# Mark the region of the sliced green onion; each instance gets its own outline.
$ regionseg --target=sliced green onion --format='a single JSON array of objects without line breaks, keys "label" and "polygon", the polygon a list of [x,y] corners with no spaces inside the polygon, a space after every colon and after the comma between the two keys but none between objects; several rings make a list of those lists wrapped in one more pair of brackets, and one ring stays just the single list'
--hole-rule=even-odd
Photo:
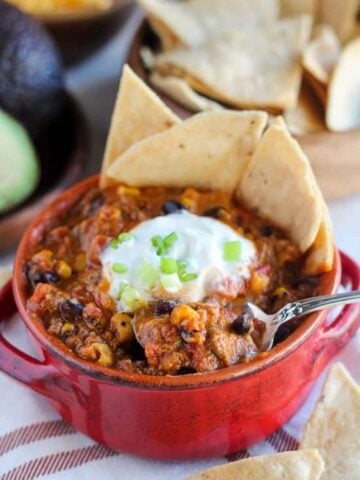
[{"label": "sliced green onion", "polygon": [[187,265],[185,261],[177,261],[177,269],[178,273],[185,272]]},{"label": "sliced green onion", "polygon": [[118,299],[116,300],[121,300],[122,295],[126,288],[130,286],[129,283],[125,282],[123,282],[120,284],[119,291],[116,298]]},{"label": "sliced green onion", "polygon": [[116,273],[120,274],[125,273],[128,271],[128,266],[123,263],[114,263],[112,267],[112,270]]},{"label": "sliced green onion", "polygon": [[139,278],[147,287],[151,288],[155,285],[159,278],[160,274],[158,270],[150,263],[144,262],[139,268],[136,272]]},{"label": "sliced green onion", "polygon": [[179,277],[182,282],[187,282],[196,279],[198,276],[198,274],[194,273],[188,273],[186,272],[187,264],[185,261],[177,261],[177,272]]},{"label": "sliced green onion", "polygon": [[165,253],[165,248],[164,241],[159,235],[152,237],[151,240],[152,245],[156,248],[156,251],[157,255],[161,255]]},{"label": "sliced green onion", "polygon": [[177,241],[178,237],[176,233],[172,232],[164,238],[158,235],[151,238],[152,245],[156,248],[156,251],[157,255],[164,255],[174,244]]},{"label": "sliced green onion", "polygon": [[176,292],[180,289],[181,289],[182,285],[177,274],[173,273],[174,274],[162,274],[160,277],[160,282],[163,288],[168,292],[172,293]]},{"label": "sliced green onion", "polygon": [[167,250],[171,248],[174,245],[178,238],[177,234],[174,232],[172,232],[164,238],[164,244]]},{"label": "sliced green onion", "polygon": [[134,235],[132,233],[128,232],[122,232],[118,237],[118,241],[120,244],[130,240],[134,238]]},{"label": "sliced green onion", "polygon": [[142,298],[140,297],[139,293],[135,288],[130,285],[127,285],[123,291],[121,296],[121,300],[123,301],[130,311],[134,312],[142,308],[146,305],[146,301]]},{"label": "sliced green onion", "polygon": [[160,260],[160,268],[163,273],[170,274],[176,273],[178,269],[177,261],[175,259],[167,257],[162,257]]},{"label": "sliced green onion", "polygon": [[186,273],[186,272],[181,275],[179,275],[180,280],[183,282],[188,282],[194,280],[198,277],[198,274],[194,273]]},{"label": "sliced green onion", "polygon": [[118,240],[114,239],[112,241],[111,239],[110,245],[112,248],[117,249],[119,245],[119,244]]},{"label": "sliced green onion", "polygon": [[236,262],[240,261],[241,257],[241,242],[239,241],[228,241],[224,243],[223,250],[223,257],[225,261],[230,262]]}]

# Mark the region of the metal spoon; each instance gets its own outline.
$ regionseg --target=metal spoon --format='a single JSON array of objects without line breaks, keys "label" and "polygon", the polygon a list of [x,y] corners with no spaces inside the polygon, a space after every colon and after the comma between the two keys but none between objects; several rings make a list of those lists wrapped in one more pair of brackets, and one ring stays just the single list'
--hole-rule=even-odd
[{"label": "metal spoon", "polygon": [[265,323],[266,329],[263,335],[259,351],[266,351],[272,348],[276,332],[281,325],[296,317],[301,316],[320,310],[340,305],[356,303],[360,302],[360,291],[352,291],[330,295],[319,296],[301,300],[287,304],[276,313],[270,315],[265,313],[258,307],[250,302],[246,303],[247,310],[253,315],[253,319],[257,319]]}]

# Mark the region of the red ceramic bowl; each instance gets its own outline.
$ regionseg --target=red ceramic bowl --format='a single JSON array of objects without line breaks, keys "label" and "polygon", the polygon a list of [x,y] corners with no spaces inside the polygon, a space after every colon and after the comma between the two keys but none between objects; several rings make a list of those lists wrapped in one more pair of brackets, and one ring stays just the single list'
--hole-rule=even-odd
[{"label": "red ceramic bowl", "polygon": [[[327,363],[352,336],[359,325],[359,306],[347,306],[338,318],[329,325],[325,311],[310,315],[293,335],[269,352],[248,363],[210,373],[179,376],[150,376],[119,371],[94,365],[80,359],[44,330],[40,319],[30,319],[26,311],[27,287],[22,271],[27,251],[42,233],[44,227],[51,219],[70,208],[83,192],[97,181],[96,177],[84,181],[61,195],[32,224],[23,238],[17,254],[13,282],[16,306],[42,358],[41,362],[21,352],[0,336],[0,369],[48,398],[60,415],[77,429],[113,449],[143,456],[165,459],[210,457],[230,454],[257,442],[276,430],[293,415],[306,397],[314,381]],[[320,289],[323,294],[337,291],[341,276],[354,290],[360,287],[359,267],[347,257],[337,255],[333,271],[322,276]],[[14,309],[12,291],[9,285],[0,297],[0,316],[6,317]]]}]

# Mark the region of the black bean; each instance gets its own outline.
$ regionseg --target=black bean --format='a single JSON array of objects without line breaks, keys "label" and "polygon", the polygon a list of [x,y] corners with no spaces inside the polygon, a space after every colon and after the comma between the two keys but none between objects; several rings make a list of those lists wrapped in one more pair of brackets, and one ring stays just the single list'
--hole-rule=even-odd
[{"label": "black bean", "polygon": [[43,273],[43,281],[46,283],[56,283],[60,281],[60,277],[54,272],[51,271],[47,271]]},{"label": "black bean", "polygon": [[184,375],[196,373],[196,370],[194,368],[190,367],[182,367],[178,370],[177,374],[180,375]]},{"label": "black bean", "polygon": [[176,200],[169,200],[165,202],[164,203],[161,208],[162,213],[166,215],[174,213],[178,213],[182,210],[186,210],[185,206],[180,202]]},{"label": "black bean", "polygon": [[68,321],[77,321],[81,320],[82,316],[83,308],[84,308],[83,304],[76,299],[66,299],[60,304],[59,308],[60,314],[63,320]]},{"label": "black bean", "polygon": [[50,271],[41,272],[39,271],[35,271],[35,273],[31,274],[32,273],[28,273],[28,279],[29,277],[31,285],[34,287],[39,283],[57,283],[60,281],[60,277],[54,272]]},{"label": "black bean", "polygon": [[23,270],[23,274],[26,280],[29,285],[32,285],[31,272],[31,264],[28,262],[24,264]]},{"label": "black bean", "polygon": [[253,319],[253,316],[249,310],[247,310],[244,306],[242,313],[232,322],[231,327],[233,331],[240,335],[244,335],[248,333],[249,333],[251,327],[251,323]]},{"label": "black bean", "polygon": [[138,361],[142,361],[146,359],[145,351],[143,347],[138,343],[137,342],[133,342],[130,346],[128,353],[133,360]]},{"label": "black bean", "polygon": [[203,216],[210,217],[217,219],[219,219],[221,218],[224,211],[224,208],[219,206],[217,207],[209,208],[202,213]]},{"label": "black bean", "polygon": [[298,319],[293,319],[297,321],[295,322],[291,321],[286,323],[286,324],[281,325],[276,333],[274,340],[275,345],[283,341],[289,337],[295,330],[299,324]]},{"label": "black bean", "polygon": [[171,314],[172,310],[178,305],[178,302],[173,300],[160,300],[153,303],[153,307],[154,313],[156,316],[163,315],[167,315]]},{"label": "black bean", "polygon": [[270,225],[266,225],[262,227],[261,226],[260,232],[262,236],[267,237],[271,236],[273,233],[273,229]]},{"label": "black bean", "polygon": [[96,213],[103,205],[105,201],[105,199],[102,193],[98,193],[91,199],[90,206],[90,207],[88,211],[88,215],[92,215]]}]

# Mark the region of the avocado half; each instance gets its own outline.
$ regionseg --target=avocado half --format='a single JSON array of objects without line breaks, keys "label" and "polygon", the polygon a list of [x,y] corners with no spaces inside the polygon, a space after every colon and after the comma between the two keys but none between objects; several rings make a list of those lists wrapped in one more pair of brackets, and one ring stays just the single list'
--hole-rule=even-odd
[{"label": "avocado half", "polygon": [[27,198],[36,188],[39,178],[39,165],[36,153],[28,134],[22,125],[2,110],[0,110],[0,214],[9,210]]},{"label": "avocado half", "polygon": [[0,0],[0,107],[6,111],[24,125],[33,138],[37,138],[57,116],[61,113],[65,100],[63,71],[61,57],[52,39],[42,26],[35,20],[7,2]]}]

